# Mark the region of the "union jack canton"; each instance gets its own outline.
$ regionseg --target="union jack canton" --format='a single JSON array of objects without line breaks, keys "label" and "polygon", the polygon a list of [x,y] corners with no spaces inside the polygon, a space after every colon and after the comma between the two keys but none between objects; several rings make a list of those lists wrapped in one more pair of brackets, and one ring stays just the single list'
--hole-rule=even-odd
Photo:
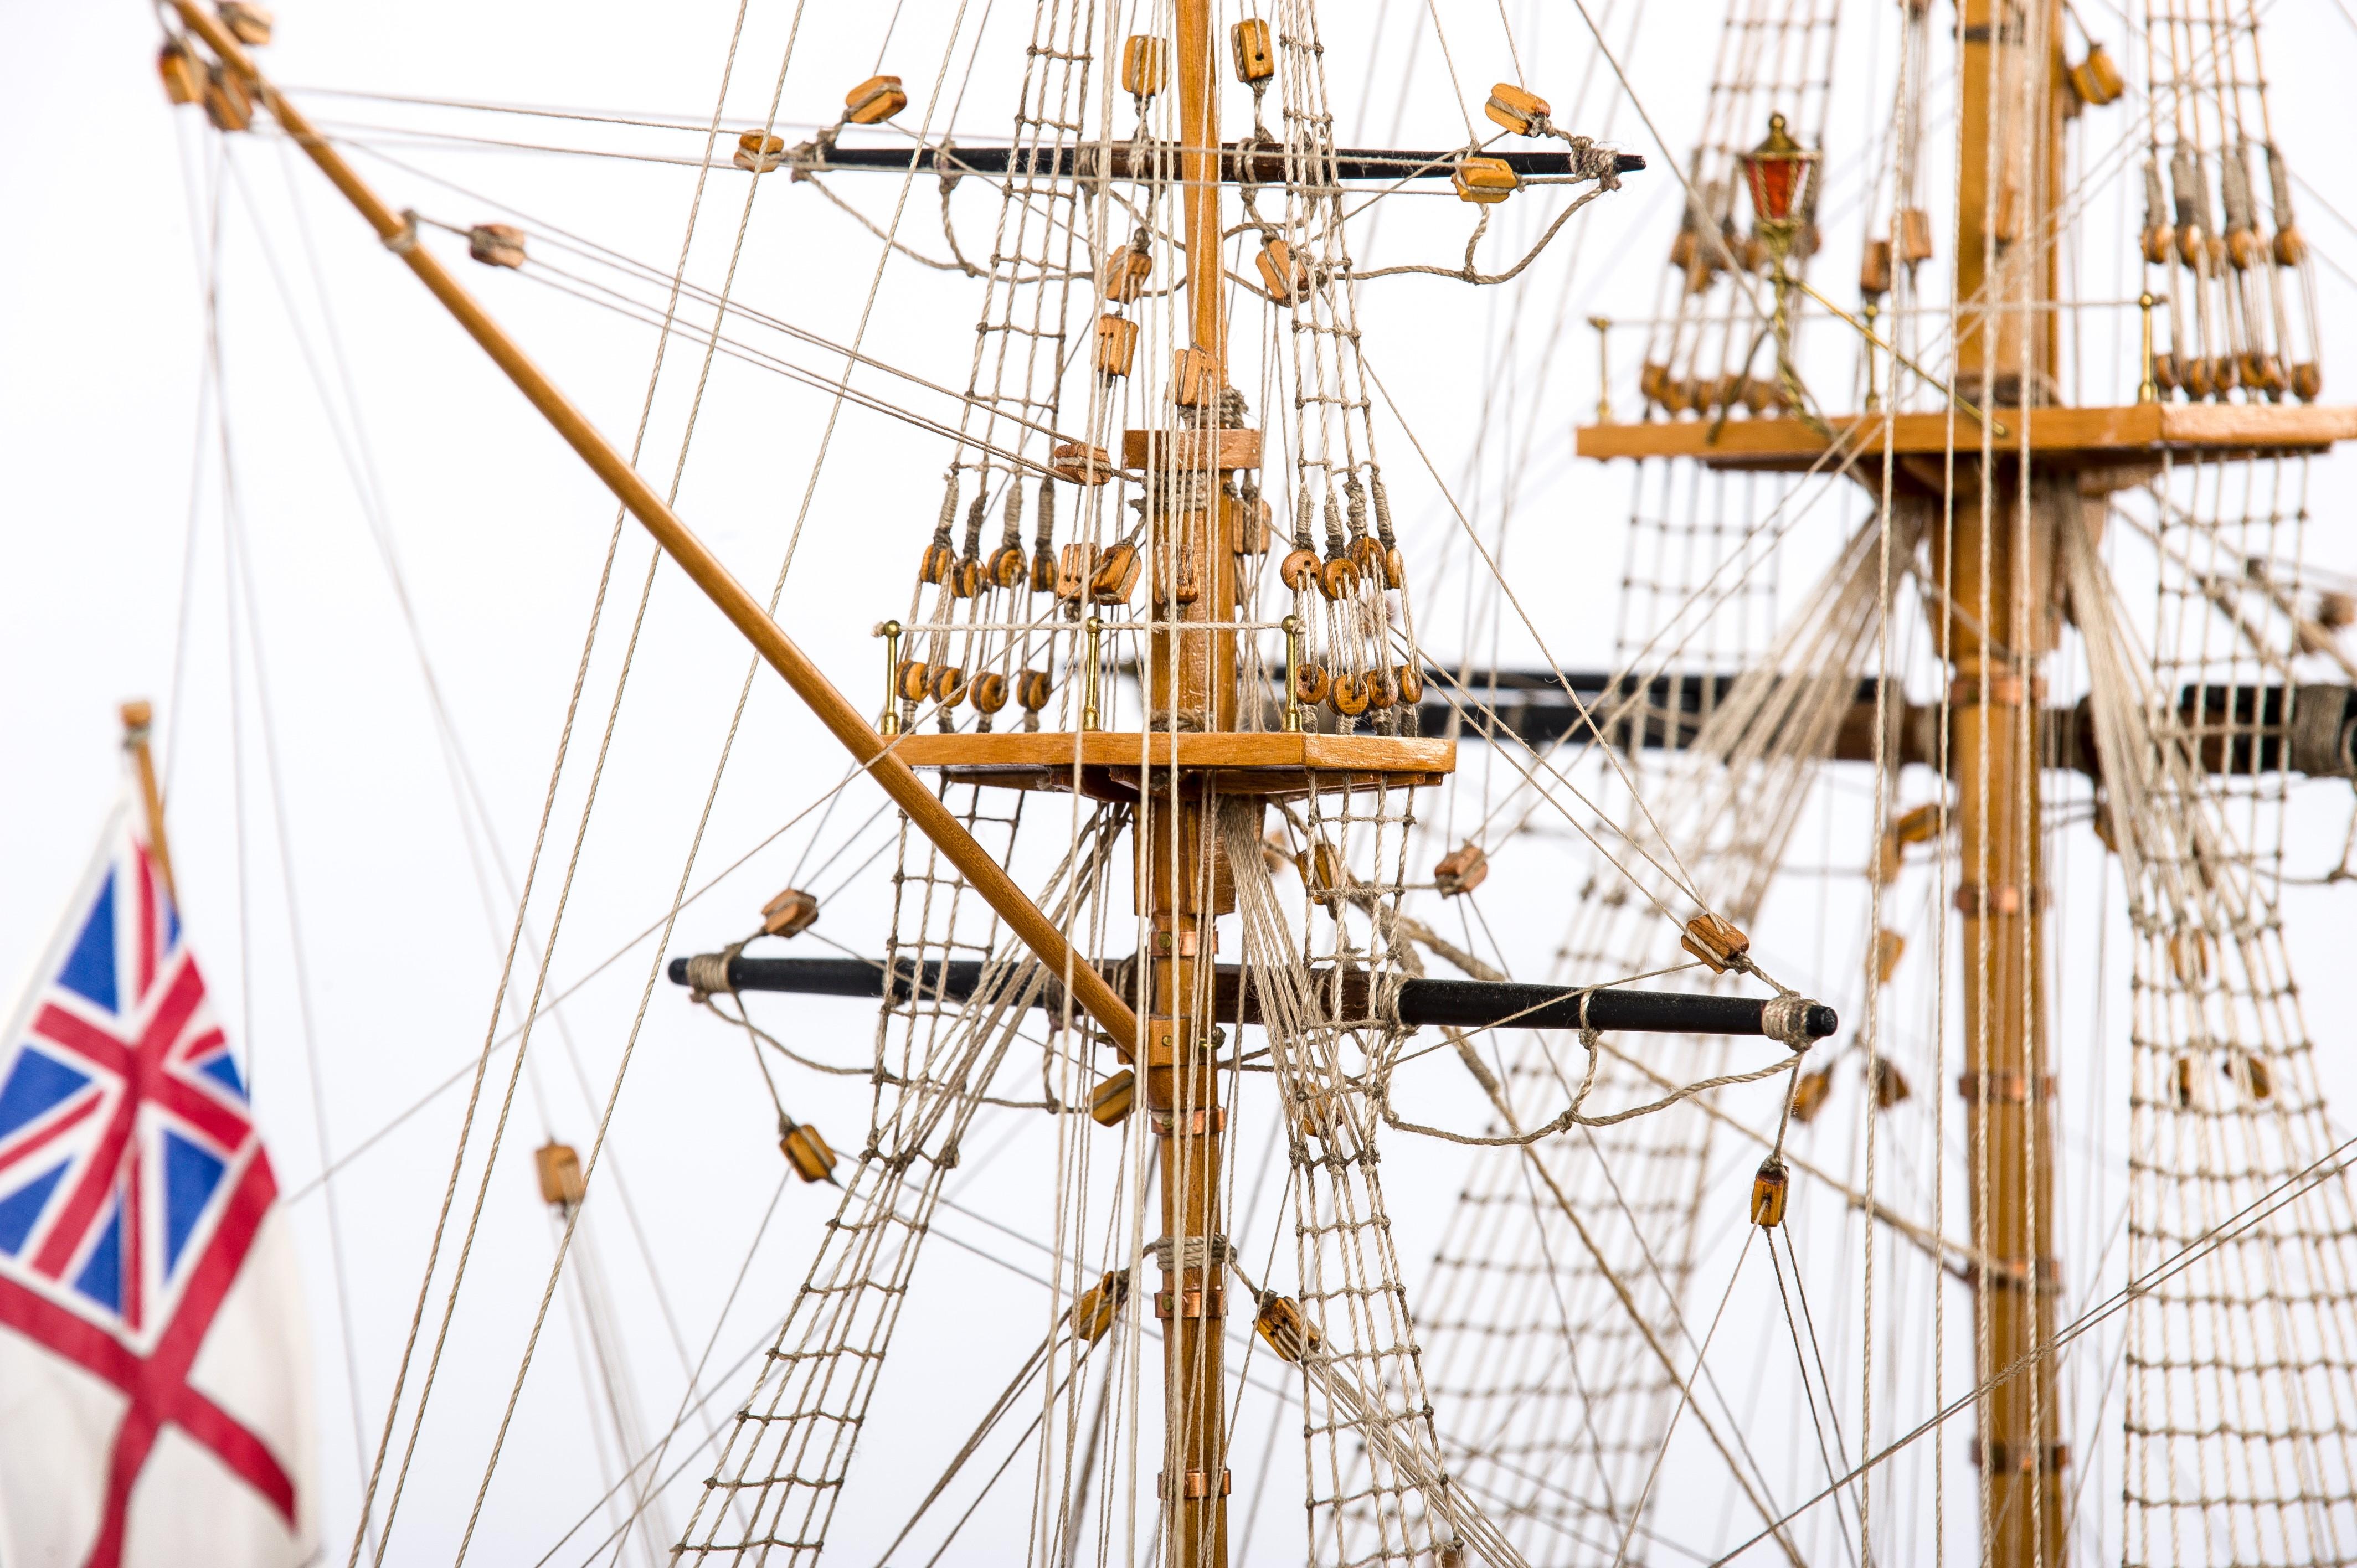
[{"label": "union jack canton", "polygon": [[283,1439],[274,1442],[191,1382],[191,1370],[240,1276],[277,1193],[239,1071],[158,869],[120,813],[80,900],[60,930],[58,947],[0,1046],[0,1325],[113,1388],[121,1417],[91,1455],[89,1498],[35,1525],[25,1516],[46,1506],[0,1477],[0,1504],[19,1549],[30,1529],[57,1559],[109,1567],[124,1562],[134,1492],[159,1440],[175,1429],[294,1531],[297,1494]]}]

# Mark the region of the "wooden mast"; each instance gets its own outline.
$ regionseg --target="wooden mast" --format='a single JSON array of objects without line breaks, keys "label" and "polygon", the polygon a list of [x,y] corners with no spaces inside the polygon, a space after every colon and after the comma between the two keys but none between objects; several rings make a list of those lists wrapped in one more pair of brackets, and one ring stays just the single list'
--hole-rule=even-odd
[{"label": "wooden mast", "polygon": [[[1164,1326],[1165,1446],[1160,1485],[1168,1562],[1176,1568],[1225,1568],[1228,1542],[1224,1358],[1222,1160],[1224,1143],[1210,986],[1216,915],[1233,903],[1222,872],[1211,776],[1173,768],[1148,772],[1136,835],[1138,900],[1148,919],[1153,992],[1145,1028],[1148,1117],[1158,1138],[1164,1266],[1155,1308]],[[1236,725],[1235,634],[1231,630],[1181,631],[1184,622],[1233,620],[1235,516],[1222,494],[1206,443],[1197,443],[1203,458],[1148,475],[1155,624],[1148,639],[1148,728],[1232,732]],[[1222,424],[1225,373],[1217,65],[1211,43],[1211,0],[1177,0],[1176,19],[1181,190],[1191,345],[1179,364],[1173,392],[1205,426]],[[1184,601],[1176,580],[1192,562],[1198,592]]]},{"label": "wooden mast", "polygon": [[284,100],[220,20],[195,0],[172,0],[179,17],[253,92],[296,143],[651,534],[934,844],[1051,973],[1063,977],[1072,995],[1126,1055],[1135,1049],[1137,1020],[1126,1002],[1071,948],[1064,934],[972,836],[941,800],[623,456],[421,243],[414,220],[390,208],[294,106]]},{"label": "wooden mast", "polygon": [[[2052,1107],[2042,979],[2045,904],[2041,762],[2032,722],[2043,688],[2042,666],[2061,630],[2054,572],[2062,509],[2081,504],[2075,476],[2040,465],[1995,433],[1959,424],[1953,477],[1929,542],[1944,601],[1958,830],[1965,1116],[1973,1245],[1983,1261],[1974,1273],[1975,1384],[2027,1362],[1982,1401],[1974,1453],[1980,1470],[1983,1559],[1994,1568],[2062,1568],[2068,1550],[2054,1337],[2060,1268],[2055,1253]],[[1956,261],[1958,391],[1980,404],[2028,408],[2058,401],[2058,206],[2062,195],[2062,22],[2054,0],[1963,0],[1959,225]]]}]

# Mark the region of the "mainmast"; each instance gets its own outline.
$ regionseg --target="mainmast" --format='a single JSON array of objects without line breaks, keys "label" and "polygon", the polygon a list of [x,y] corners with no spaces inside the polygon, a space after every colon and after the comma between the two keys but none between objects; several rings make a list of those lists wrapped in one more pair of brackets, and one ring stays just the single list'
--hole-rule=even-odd
[{"label": "mainmast", "polygon": [[[2068,1514],[2054,1330],[2062,1271],[2055,1254],[2054,1122],[2043,981],[2047,886],[2037,715],[2060,626],[2054,568],[2065,508],[2090,505],[2099,529],[2106,488],[2098,483],[2083,504],[2077,476],[2033,463],[2026,432],[2005,439],[1983,424],[1973,450],[1960,450],[1925,535],[1944,610],[1933,628],[1950,669],[1951,766],[1961,852],[1954,904],[1962,918],[1964,1074],[1971,1243],[1982,1261],[1973,1273],[1975,1385],[1988,1385],[1975,1439],[1984,1552],[1992,1568],[2058,1568],[2066,1561]],[[2057,207],[2063,190],[2063,19],[2054,0],[1963,0],[1955,364],[1960,391],[1980,406],[2024,409],[2058,403]]]}]

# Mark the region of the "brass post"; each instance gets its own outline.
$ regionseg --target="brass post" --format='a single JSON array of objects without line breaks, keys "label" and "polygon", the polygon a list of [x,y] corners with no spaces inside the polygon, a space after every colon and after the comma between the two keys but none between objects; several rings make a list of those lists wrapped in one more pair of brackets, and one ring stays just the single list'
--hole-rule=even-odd
[{"label": "brass post", "polygon": [[1878,304],[1869,298],[1861,307],[1866,328],[1865,337],[1866,389],[1862,412],[1871,413],[1880,411],[1880,403],[1878,382],[1878,364],[1875,357],[1877,339],[1873,329],[1879,312]]},{"label": "brass post", "polygon": [[2153,311],[2158,297],[2147,290],[2138,295],[2141,317],[2140,379],[2135,401],[2140,404],[2158,402],[2159,397],[2154,354]]},{"label": "brass post", "polygon": [[1092,615],[1085,622],[1085,649],[1082,679],[1083,703],[1080,727],[1084,731],[1096,731],[1100,726],[1099,689],[1100,639],[1103,623],[1100,618]]},{"label": "brass post", "polygon": [[1609,392],[1609,331],[1610,325],[1609,317],[1600,315],[1588,317],[1588,323],[1598,334],[1599,392],[1595,418],[1598,424],[1613,423],[1613,415]]},{"label": "brass post", "polygon": [[879,734],[888,737],[901,734],[898,684],[901,625],[897,619],[887,619],[877,629],[885,641],[885,661],[887,699],[878,730]]},{"label": "brass post", "polygon": [[1299,732],[1303,727],[1303,714],[1299,696],[1299,685],[1302,652],[1299,617],[1288,613],[1281,623],[1286,640],[1286,708],[1283,727],[1287,732]]}]

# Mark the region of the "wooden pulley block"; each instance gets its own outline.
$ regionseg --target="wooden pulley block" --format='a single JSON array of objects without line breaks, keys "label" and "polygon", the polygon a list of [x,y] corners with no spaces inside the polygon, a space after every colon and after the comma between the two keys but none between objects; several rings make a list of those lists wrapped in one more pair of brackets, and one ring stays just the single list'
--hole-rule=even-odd
[{"label": "wooden pulley block", "polygon": [[1119,543],[1104,551],[1089,580],[1089,597],[1092,602],[1126,604],[1135,586],[1142,569],[1137,552],[1132,544]]},{"label": "wooden pulley block", "polygon": [[968,688],[968,678],[962,667],[943,664],[933,668],[930,683],[930,693],[944,711],[952,709],[963,700]]},{"label": "wooden pulley block", "polygon": [[1706,911],[1692,918],[1684,926],[1680,946],[1716,973],[1722,973],[1748,955],[1749,937],[1727,919]]},{"label": "wooden pulley block", "polygon": [[1051,548],[1042,546],[1031,558],[1028,569],[1028,584],[1031,593],[1052,592],[1056,588],[1059,575],[1055,553]]},{"label": "wooden pulley block", "polygon": [[1752,1223],[1763,1229],[1774,1229],[1783,1222],[1789,1196],[1790,1177],[1783,1162],[1771,1155],[1760,1166],[1755,1176],[1750,1203],[1750,1219]]},{"label": "wooden pulley block", "polygon": [[1393,678],[1395,682],[1399,702],[1408,705],[1415,705],[1421,702],[1424,693],[1424,682],[1421,671],[1411,663],[1402,662],[1394,668]]},{"label": "wooden pulley block", "polygon": [[2179,372],[2176,354],[2167,350],[2158,350],[2153,357],[2153,374],[2157,386],[2165,392],[2181,389],[2183,380]]},{"label": "wooden pulley block", "polygon": [[1322,1332],[1308,1320],[1298,1300],[1269,1293],[1262,1294],[1254,1327],[1275,1353],[1286,1361],[1297,1363],[1322,1348]]},{"label": "wooden pulley block", "polygon": [[1458,159],[1452,173],[1452,186],[1460,200],[1485,205],[1502,202],[1521,187],[1519,175],[1504,159],[1493,156],[1470,156]]},{"label": "wooden pulley block", "polygon": [[1096,568],[1098,553],[1096,546],[1076,541],[1062,547],[1053,580],[1058,599],[1078,600],[1083,597],[1090,579]]},{"label": "wooden pulley block", "polygon": [[1878,1058],[1872,1062],[1869,1074],[1878,1110],[1887,1112],[1911,1097],[1911,1087],[1896,1065],[1888,1059]]},{"label": "wooden pulley block", "polygon": [[1010,683],[1005,675],[991,671],[976,678],[972,682],[971,695],[974,706],[981,714],[993,714],[1004,708],[1010,693]]},{"label": "wooden pulley block", "polygon": [[1674,238],[1668,258],[1670,266],[1682,271],[1690,271],[1697,260],[1699,242],[1698,236],[1691,227],[1682,227]]},{"label": "wooden pulley block", "polygon": [[920,702],[928,695],[931,685],[931,671],[921,660],[908,660],[902,661],[896,675],[894,687],[897,697],[905,702]]},{"label": "wooden pulley block", "polygon": [[2295,395],[2307,402],[2315,402],[2320,394],[2321,387],[2320,366],[2314,361],[2294,365],[2290,373],[2291,386]]},{"label": "wooden pulley block", "polygon": [[1073,484],[1092,487],[1101,486],[1110,481],[1116,472],[1110,455],[1102,447],[1082,443],[1061,443],[1051,450],[1049,467],[1052,477]]},{"label": "wooden pulley block", "polygon": [[2298,268],[2307,259],[2308,248],[2304,236],[2296,226],[2287,224],[2276,232],[2272,242],[2272,252],[2277,264],[2288,268]]},{"label": "wooden pulley block", "polygon": [[787,147],[783,138],[757,130],[740,133],[737,150],[732,160],[736,166],[758,175],[771,171],[782,164]]},{"label": "wooden pulley block", "polygon": [[1828,1066],[1801,1075],[1793,1086],[1791,1111],[1793,1120],[1803,1124],[1811,1123],[1827,1101],[1832,1083],[1832,1069]]},{"label": "wooden pulley block", "polygon": [[1013,588],[1024,585],[1028,576],[1029,560],[1028,553],[1019,544],[1005,544],[992,553],[985,564],[985,575],[990,582],[1002,588]]},{"label": "wooden pulley block", "polygon": [[2172,934],[2169,942],[2169,951],[2172,969],[2180,983],[2189,986],[2199,986],[2207,981],[2212,972],[2212,941],[2206,931],[2197,928],[2188,928]]},{"label": "wooden pulley block", "polygon": [[233,74],[213,65],[206,70],[202,100],[208,117],[216,128],[227,133],[243,132],[251,126],[253,102],[245,85]]},{"label": "wooden pulley block", "polygon": [[1333,711],[1345,717],[1357,717],[1368,710],[1371,696],[1369,678],[1353,672],[1343,672],[1334,677],[1327,700]]},{"label": "wooden pulley block", "polygon": [[1272,78],[1276,69],[1269,25],[1264,18],[1253,17],[1234,24],[1231,29],[1232,49],[1235,73],[1239,80],[1249,86],[1262,83]]},{"label": "wooden pulley block", "polygon": [[1327,599],[1339,601],[1355,595],[1360,585],[1359,567],[1346,556],[1338,556],[1323,563],[1318,572],[1318,585]]},{"label": "wooden pulley block", "polygon": [[1138,331],[1135,323],[1111,314],[1104,314],[1097,321],[1094,365],[1100,374],[1114,378],[1125,377],[1131,373]]},{"label": "wooden pulley block", "polygon": [[1279,579],[1287,589],[1297,593],[1307,591],[1316,585],[1321,563],[1315,553],[1296,548],[1285,556],[1279,565]]},{"label": "wooden pulley block", "polygon": [[474,225],[468,231],[469,256],[479,263],[519,270],[526,259],[525,236],[523,231],[512,225],[494,223]]},{"label": "wooden pulley block", "polygon": [[2169,264],[2173,259],[2173,232],[2167,225],[2153,225],[2143,230],[2141,237],[2141,249],[2145,261],[2150,264],[2165,266]]},{"label": "wooden pulley block", "polygon": [[1484,106],[1485,113],[1490,120],[1511,133],[1525,135],[1544,134],[1550,111],[1548,102],[1516,85],[1502,82],[1495,84]]},{"label": "wooden pulley block", "polygon": [[927,545],[920,557],[920,581],[926,584],[938,585],[951,581],[956,567],[956,555],[952,547],[945,543],[935,542]]},{"label": "wooden pulley block", "polygon": [[1664,363],[1648,361],[1641,367],[1639,385],[1641,395],[1648,401],[1657,405],[1665,405],[1670,392],[1670,379],[1668,368]]},{"label": "wooden pulley block", "polygon": [[1294,856],[1296,868],[1303,879],[1306,889],[1313,898],[1328,898],[1350,886],[1351,879],[1340,853],[1331,843],[1322,838],[1316,838],[1308,848]]},{"label": "wooden pulley block", "polygon": [[2189,396],[2197,401],[2206,400],[2219,390],[2214,377],[2212,360],[2204,357],[2191,356],[2183,362],[2183,386]]},{"label": "wooden pulley block", "polygon": [[554,1207],[567,1208],[579,1205],[586,1197],[586,1181],[576,1150],[569,1144],[552,1141],[535,1150],[535,1165],[539,1187],[544,1201]]},{"label": "wooden pulley block", "polygon": [[1269,239],[1256,257],[1256,267],[1269,294],[1280,304],[1293,305],[1307,297],[1311,289],[1311,277],[1308,267],[1284,239]]},{"label": "wooden pulley block", "polygon": [[1893,245],[1889,239],[1876,239],[1867,241],[1862,251],[1859,281],[1860,293],[1870,298],[1878,298],[1891,290],[1893,277]]},{"label": "wooden pulley block", "polygon": [[1089,1112],[1092,1120],[1103,1126],[1114,1126],[1130,1115],[1135,1102],[1135,1079],[1131,1069],[1123,1069],[1102,1079],[1091,1094]]},{"label": "wooden pulley block", "polygon": [[2239,228],[2226,235],[2228,261],[2236,271],[2246,271],[2265,265],[2269,258],[2269,248],[2264,237],[2250,228]]},{"label": "wooden pulley block", "polygon": [[1175,403],[1185,407],[1207,407],[1217,401],[1225,379],[1219,360],[1209,351],[1190,347],[1179,349],[1173,359],[1172,396]]},{"label": "wooden pulley block", "polygon": [[869,125],[888,121],[907,107],[908,100],[901,79],[895,75],[877,75],[865,81],[845,93],[845,119],[852,124]]},{"label": "wooden pulley block", "polygon": [[1136,99],[1150,98],[1162,91],[1168,81],[1168,47],[1166,39],[1149,35],[1133,35],[1125,39],[1122,55],[1122,81],[1124,90]]},{"label": "wooden pulley block", "polygon": [[1315,705],[1324,701],[1330,688],[1331,679],[1328,671],[1318,662],[1305,660],[1299,669],[1292,673],[1295,697],[1304,705]]},{"label": "wooden pulley block", "polygon": [[812,926],[819,916],[819,902],[813,894],[796,888],[787,888],[775,897],[762,908],[762,932],[767,935],[789,939]]},{"label": "wooden pulley block", "polygon": [[782,1118],[780,1147],[795,1174],[807,1184],[829,1178],[837,1157],[814,1128]]},{"label": "wooden pulley block", "polygon": [[2199,270],[2207,260],[2209,253],[2206,234],[2198,224],[2183,224],[2175,229],[2174,237],[2177,252],[2186,266]]},{"label": "wooden pulley block", "polygon": [[1361,535],[1347,543],[1344,553],[1358,566],[1362,576],[1382,583],[1387,575],[1383,549],[1380,541],[1372,535]]},{"label": "wooden pulley block", "polygon": [[2125,80],[2117,66],[2101,43],[2091,43],[2088,55],[2082,62],[2070,68],[2068,78],[2074,95],[2088,106],[2105,106],[2120,98],[2125,91]]},{"label": "wooden pulley block", "polygon": [[2231,1058],[2226,1069],[2244,1093],[2254,1101],[2264,1101],[2272,1097],[2272,1076],[2266,1060],[2247,1051],[2236,1051]]},{"label": "wooden pulley block", "polygon": [[1488,867],[1485,851],[1469,841],[1444,856],[1435,865],[1434,876],[1437,890],[1445,898],[1470,893],[1487,878]]},{"label": "wooden pulley block", "polygon": [[1872,959],[1878,983],[1888,984],[1893,977],[1906,949],[1905,937],[1898,931],[1884,929],[1878,930],[1872,948]]},{"label": "wooden pulley block", "polygon": [[1142,295],[1152,276],[1153,263],[1149,252],[1141,245],[1133,243],[1116,247],[1109,252],[1101,271],[1102,292],[1107,299],[1119,303],[1131,303]]},{"label": "wooden pulley block", "polygon": [[1900,210],[1896,227],[1897,257],[1902,263],[1911,266],[1929,259],[1933,253],[1932,228],[1929,212],[1925,209],[1910,207]]},{"label": "wooden pulley block", "polygon": [[[1201,574],[1197,540],[1183,534],[1171,550],[1156,547],[1152,552],[1154,562],[1153,599],[1157,605],[1195,603],[1201,596]],[[1175,554],[1175,586],[1168,580],[1173,575]]]},{"label": "wooden pulley block", "polygon": [[196,103],[201,99],[203,89],[201,70],[185,45],[174,38],[162,47],[157,59],[157,70],[169,102],[176,106]]},{"label": "wooden pulley block", "polygon": [[2357,597],[2344,592],[2330,591],[2320,594],[2313,619],[2328,631],[2337,632],[2357,622]]},{"label": "wooden pulley block", "polygon": [[2179,1109],[2190,1109],[2194,1102],[2195,1070],[2192,1058],[2186,1055],[2179,1055],[2173,1064],[2169,1088],[2172,1100]]},{"label": "wooden pulley block", "polygon": [[1741,396],[1743,404],[1749,413],[1756,417],[1765,415],[1770,409],[1780,407],[1775,383],[1771,379],[1762,376],[1746,377],[1742,381]]},{"label": "wooden pulley block", "polygon": [[2278,395],[2286,389],[2287,382],[2280,361],[2274,355],[2253,351],[2241,356],[2240,370],[2242,384],[2267,393]]},{"label": "wooden pulley block", "polygon": [[1372,672],[1365,678],[1368,694],[1368,704],[1371,711],[1382,712],[1392,708],[1399,700],[1399,690],[1388,671],[1378,670]]},{"label": "wooden pulley block", "polygon": [[1673,414],[1687,411],[1695,407],[1694,397],[1698,389],[1692,381],[1664,375],[1658,402],[1665,411]]},{"label": "wooden pulley block", "polygon": [[247,0],[223,0],[217,9],[220,19],[240,43],[251,48],[265,47],[272,40],[274,19],[271,10]]},{"label": "wooden pulley block", "polygon": [[1234,521],[1233,546],[1236,554],[1265,554],[1270,551],[1273,533],[1273,509],[1265,499],[1254,495],[1248,497],[1233,497],[1230,502]]},{"label": "wooden pulley block", "polygon": [[1105,1273],[1098,1283],[1077,1297],[1068,1316],[1075,1337],[1092,1344],[1102,1339],[1114,1325],[1129,1294],[1129,1274],[1125,1271]]},{"label": "wooden pulley block", "polygon": [[984,590],[985,580],[983,565],[979,558],[969,556],[958,561],[952,575],[951,585],[955,597],[969,598],[979,596]]},{"label": "wooden pulley block", "polygon": [[1017,698],[1021,706],[1028,711],[1036,713],[1047,706],[1052,692],[1051,677],[1048,671],[1026,669],[1016,678],[1015,686]]}]

